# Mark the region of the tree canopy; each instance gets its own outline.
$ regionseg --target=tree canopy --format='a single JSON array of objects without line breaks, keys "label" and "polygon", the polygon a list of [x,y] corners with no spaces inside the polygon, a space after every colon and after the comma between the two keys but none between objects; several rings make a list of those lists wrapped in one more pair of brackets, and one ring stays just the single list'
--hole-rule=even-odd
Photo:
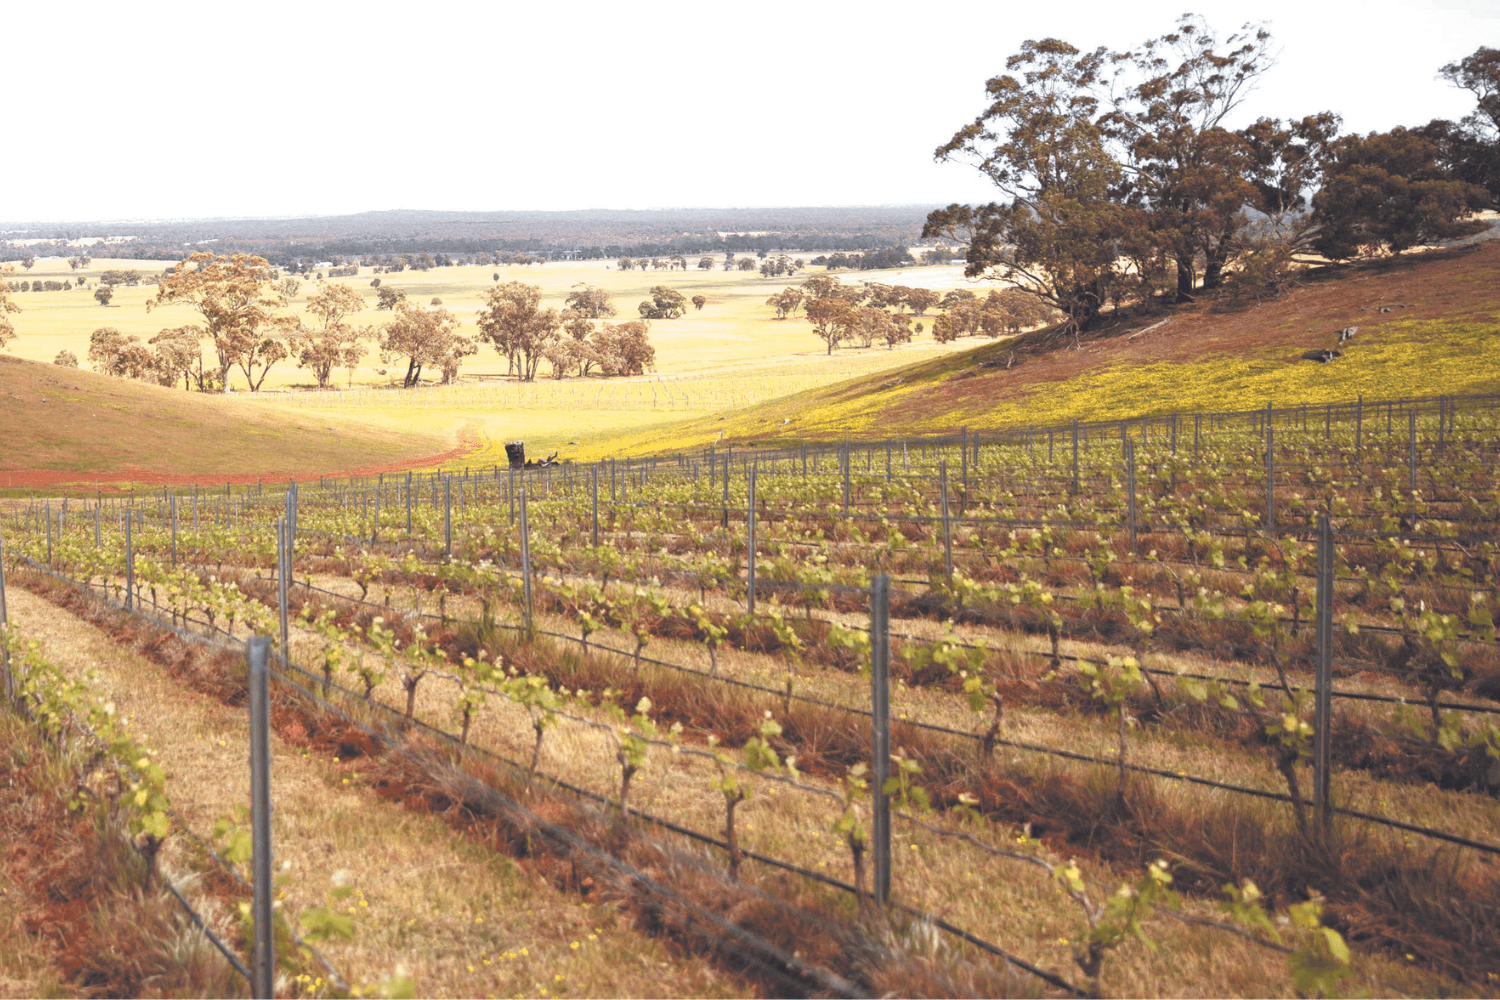
[{"label": "tree canopy", "polygon": [[512,373],[527,381],[533,380],[540,362],[554,346],[559,337],[562,321],[557,309],[541,308],[541,286],[517,282],[506,282],[487,291],[486,304],[477,314],[480,339],[492,345],[498,353],[507,358]]},{"label": "tree canopy", "polygon": [[1481,158],[1464,145],[1500,120],[1500,75],[1494,50],[1483,49],[1441,71],[1454,84],[1475,91],[1481,108],[1459,125],[1432,123],[1425,148],[1400,128],[1382,136],[1338,138],[1339,118],[1330,111],[1295,119],[1262,118],[1240,130],[1227,124],[1271,63],[1270,33],[1251,23],[1222,39],[1198,16],[1183,15],[1173,29],[1128,51],[1080,50],[1058,38],[1030,40],[1006,60],[1005,73],[988,80],[986,108],[934,153],[937,160],[967,159],[997,187],[1003,199],[980,206],[954,205],[930,213],[922,238],[951,240],[966,247],[966,274],[1003,279],[1063,313],[1075,331],[1093,324],[1109,304],[1157,294],[1180,302],[1221,285],[1240,259],[1257,253],[1286,263],[1292,253],[1313,248],[1336,257],[1403,249],[1417,241],[1455,234],[1460,217],[1485,203],[1474,179],[1485,175]]},{"label": "tree canopy", "polygon": [[13,323],[9,318],[9,314],[21,311],[19,307],[10,298],[8,286],[4,281],[0,281],[0,348],[6,347],[16,336]]},{"label": "tree canopy", "polygon": [[478,352],[474,340],[458,335],[459,320],[444,308],[429,308],[403,299],[393,310],[393,318],[385,325],[380,345],[382,359],[389,364],[404,358],[409,365],[403,377],[403,386],[410,387],[418,384],[424,369],[438,369],[442,374],[442,381],[449,384],[456,375],[463,358]]},{"label": "tree canopy", "polygon": [[[199,335],[213,341],[218,361],[215,388],[225,388],[229,370],[238,364],[245,373],[252,391],[258,390],[270,365],[285,357],[285,349],[261,332],[270,325],[273,311],[286,302],[273,288],[274,272],[265,259],[240,253],[227,257],[199,251],[174,267],[159,280],[155,297],[146,304],[148,309],[175,304],[186,305],[200,315]],[[260,379],[255,378],[256,368],[262,369]]]},{"label": "tree canopy", "polygon": [[652,286],[648,294],[652,297],[639,304],[638,310],[642,319],[676,319],[685,314],[689,302],[682,293],[663,285]]},{"label": "tree canopy", "polygon": [[326,284],[307,299],[307,311],[319,320],[318,327],[309,327],[298,317],[291,318],[287,325],[288,341],[299,366],[312,372],[320,389],[327,388],[334,369],[340,367],[352,370],[367,352],[360,340],[371,333],[367,328],[355,328],[347,319],[365,308],[363,298],[346,285]]}]

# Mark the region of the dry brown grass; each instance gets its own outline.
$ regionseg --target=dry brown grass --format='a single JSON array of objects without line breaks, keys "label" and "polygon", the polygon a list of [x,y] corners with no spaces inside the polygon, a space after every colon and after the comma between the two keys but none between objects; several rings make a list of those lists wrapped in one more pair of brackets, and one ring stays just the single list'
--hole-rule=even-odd
[{"label": "dry brown grass", "polygon": [[[149,877],[147,861],[134,849],[111,797],[93,794],[108,783],[91,780],[89,755],[43,742],[25,719],[0,709],[0,827],[6,847],[0,871],[0,915],[10,931],[0,941],[0,993],[10,996],[146,997],[207,995],[244,996],[245,984],[157,880]],[[166,865],[162,874],[186,888],[195,879]],[[217,911],[212,901],[192,892],[210,916]]]},{"label": "dry brown grass", "polygon": [[[284,869],[282,906],[291,913],[326,902],[334,872],[344,872],[357,889],[354,940],[329,944],[324,951],[348,979],[371,987],[399,971],[414,977],[420,994],[454,996],[511,995],[678,995],[731,996],[744,993],[743,984],[669,945],[639,934],[617,906],[587,906],[574,895],[560,891],[532,867],[453,835],[444,819],[380,800],[360,777],[368,762],[330,760],[301,745],[295,734],[273,738],[274,830],[278,868]],[[248,797],[248,770],[244,765],[248,720],[236,692],[218,666],[193,656],[196,649],[128,620],[117,634],[107,634],[16,588],[11,588],[11,613],[28,633],[42,639],[49,657],[71,672],[92,665],[137,735],[169,773],[168,793],[189,823],[202,832]],[[184,684],[190,681],[215,695],[209,699]],[[145,656],[120,648],[119,639],[144,651]],[[165,850],[169,858],[186,847],[175,842]]]},{"label": "dry brown grass", "polygon": [[[1161,853],[1173,859],[1187,887],[1216,891],[1213,881],[1225,872],[1254,872],[1288,901],[1301,898],[1306,865],[1300,861],[1279,875],[1279,853],[1295,837],[1283,812],[1246,808],[1219,795],[1166,787],[1149,795],[1137,813],[1111,814],[1113,783],[1074,765],[1033,766],[1003,751],[993,773],[1000,782],[989,807],[1002,819],[1020,805],[1061,855],[1079,856],[1103,890]],[[1076,933],[1077,912],[1041,880],[927,832],[898,826],[897,890],[904,897],[1070,976],[1068,947],[1054,943]],[[1245,943],[1242,970],[1229,957],[1240,945],[1219,932],[1167,924],[1151,928],[1164,947],[1160,957],[1132,948],[1112,958],[1105,977],[1110,990],[1168,995],[1220,992],[1227,975],[1246,994],[1273,994],[1288,988],[1275,959]],[[1377,947],[1358,961],[1365,980],[1382,993],[1464,989],[1444,974],[1443,947],[1429,955],[1424,937],[1413,945],[1422,965],[1414,969],[1391,948],[1407,948],[1414,920],[1389,920],[1406,906],[1399,882],[1431,859],[1403,857],[1391,838],[1378,836],[1358,847],[1391,864],[1372,892],[1334,905],[1333,916],[1359,942]],[[766,789],[743,816],[741,834],[744,845],[849,879],[847,852],[827,832],[829,806],[789,790]],[[723,800],[706,788],[711,773],[695,760],[656,755],[637,779],[631,803],[702,830],[714,830],[722,820]],[[618,775],[611,748],[600,734],[569,723],[546,735],[541,768],[609,798],[618,793]],[[1109,735],[1087,717],[1021,712],[1007,722],[1027,738],[1105,753]],[[530,756],[530,728],[521,710],[493,698],[474,725],[473,740],[522,760]],[[600,679],[630,677],[628,658],[590,657],[590,665],[565,648],[548,653],[539,647],[533,653],[549,669],[594,671]],[[1133,738],[1131,756],[1157,766],[1186,767],[1203,748],[1142,735]],[[893,704],[914,717],[945,719],[954,713],[953,697],[939,690],[900,688]],[[960,772],[973,788],[973,756],[920,746],[914,738],[906,744],[926,753],[930,786],[942,791],[944,778]],[[434,679],[423,683],[417,699],[417,717],[454,729],[450,687]],[[1214,757],[1216,776],[1243,783],[1278,784],[1267,763],[1253,755],[1240,761]],[[739,653],[720,657],[723,671],[763,680],[780,672],[762,656]],[[836,671],[803,678],[798,691],[848,698],[851,678]],[[1460,905],[1422,915],[1428,920],[1461,919],[1481,900],[1473,885],[1450,885]],[[1036,913],[1036,928],[1017,936],[1015,905]],[[375,694],[393,705],[405,703],[399,687],[390,682]],[[829,759],[844,760],[864,734],[851,734]],[[725,722],[720,707],[700,713],[716,728]],[[640,683],[656,685],[662,678],[643,666]],[[659,654],[678,660],[690,647],[658,649]],[[1348,875],[1363,877],[1372,871],[1342,865]],[[1419,876],[1407,890],[1436,884]],[[542,627],[564,627],[564,622],[544,617]],[[449,611],[463,613],[463,600],[455,599]],[[1202,954],[1203,966],[1182,956]],[[964,956],[961,948],[943,962]]]},{"label": "dry brown grass", "polygon": [[191,481],[219,483],[254,481],[256,476],[317,475],[440,456],[456,444],[452,434],[374,430],[345,415],[285,413],[257,408],[231,398],[190,392],[5,356],[0,357],[0,421],[7,429],[6,449],[0,461],[0,489],[74,482],[114,481],[136,482]]}]

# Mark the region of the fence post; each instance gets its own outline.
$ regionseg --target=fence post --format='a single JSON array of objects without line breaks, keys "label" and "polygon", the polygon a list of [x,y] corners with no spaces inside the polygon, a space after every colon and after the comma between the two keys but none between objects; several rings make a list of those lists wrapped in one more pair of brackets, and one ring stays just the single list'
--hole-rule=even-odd
[{"label": "fence post", "polygon": [[277,581],[280,646],[283,663],[289,663],[288,586],[290,577],[291,549],[291,526],[284,520],[277,522],[277,552],[278,560]]},{"label": "fence post", "polygon": [[172,494],[169,499],[169,510],[171,533],[171,563],[174,567],[177,563],[178,529],[176,494]]},{"label": "fence post", "polygon": [[1134,447],[1132,442],[1127,439],[1125,443],[1125,448],[1130,548],[1133,557],[1137,551],[1137,517],[1136,494],[1136,469]]},{"label": "fence post", "polygon": [[847,516],[850,510],[850,472],[851,460],[849,444],[847,438],[841,453],[843,478],[843,513]]},{"label": "fence post", "polygon": [[101,546],[101,512],[100,508],[96,506],[95,510],[94,527],[94,535],[95,547],[98,548]]},{"label": "fence post", "polygon": [[889,776],[890,757],[889,670],[889,593],[890,577],[886,574],[879,574],[872,580],[870,618],[872,670],[872,815],[873,895],[877,906],[883,908],[889,899],[891,884],[891,832],[889,800],[883,788]]},{"label": "fence post", "polygon": [[273,872],[272,868],[269,721],[269,638],[257,636],[248,641],[251,787],[253,913],[254,939],[251,960],[251,997],[268,999],[274,996]]},{"label": "fence post", "polygon": [[[10,669],[10,660],[8,647],[0,643],[0,679],[3,679],[3,690],[7,703],[14,700],[14,684]],[[0,630],[8,623],[8,615],[6,599],[3,533],[0,533]]]},{"label": "fence post", "polygon": [[1075,417],[1072,423],[1072,494],[1076,495],[1079,491],[1079,470],[1078,465],[1079,445],[1078,421]]},{"label": "fence post", "polygon": [[1320,514],[1318,524],[1318,558],[1316,592],[1316,674],[1314,750],[1314,807],[1318,825],[1325,837],[1331,832],[1332,809],[1330,791],[1331,752],[1332,630],[1334,591],[1334,546],[1331,525],[1327,514]]},{"label": "fence post", "polygon": [[724,457],[724,470],[722,480],[722,505],[721,509],[722,519],[722,527],[727,531],[729,524],[729,517],[728,506],[730,490],[731,456],[727,451]]},{"label": "fence post", "polygon": [[757,467],[752,464],[748,471],[747,538],[747,613],[755,614],[756,597],[756,494]]},{"label": "fence post", "polygon": [[1416,413],[1413,409],[1408,411],[1409,423],[1409,492],[1416,493]]},{"label": "fence post", "polygon": [[961,428],[961,485],[960,510],[961,514],[966,514],[967,500],[969,489],[969,478],[968,474],[969,458],[969,436],[967,426]]},{"label": "fence post", "polygon": [[132,611],[134,607],[133,589],[134,579],[132,521],[128,510],[125,517],[125,556],[126,588],[125,607],[126,611]]},{"label": "fence post", "polygon": [[886,444],[886,480],[888,483],[892,481],[892,441],[888,438]]},{"label": "fence post", "polygon": [[50,501],[44,507],[44,517],[46,529],[47,562],[50,569],[53,565],[53,544],[52,521],[50,513]]},{"label": "fence post", "polygon": [[412,533],[412,473],[408,471],[406,478],[404,494],[406,522],[406,531],[408,539]]},{"label": "fence post", "polygon": [[591,468],[592,482],[592,498],[591,505],[592,527],[592,545],[597,548],[599,544],[598,525],[598,466],[596,462]]},{"label": "fence post", "polygon": [[527,637],[531,639],[533,632],[533,605],[531,567],[529,548],[529,526],[527,512],[527,490],[523,486],[519,496],[521,545],[525,623]]},{"label": "fence post", "polygon": [[1267,478],[1266,509],[1266,524],[1268,532],[1275,533],[1275,523],[1274,478],[1275,471],[1274,458],[1274,431],[1269,404],[1268,403],[1265,433],[1266,440],[1265,469]]},{"label": "fence post", "polygon": [[451,474],[445,474],[443,479],[444,493],[444,524],[445,558],[452,559],[452,519]]},{"label": "fence post", "polygon": [[1355,418],[1355,434],[1354,449],[1356,454],[1361,450],[1362,436],[1362,416],[1363,404],[1362,393],[1357,398]]},{"label": "fence post", "polygon": [[944,546],[945,570],[947,577],[951,583],[953,575],[953,567],[951,537],[951,524],[948,491],[948,481],[946,459],[940,461],[940,476],[941,514]]}]

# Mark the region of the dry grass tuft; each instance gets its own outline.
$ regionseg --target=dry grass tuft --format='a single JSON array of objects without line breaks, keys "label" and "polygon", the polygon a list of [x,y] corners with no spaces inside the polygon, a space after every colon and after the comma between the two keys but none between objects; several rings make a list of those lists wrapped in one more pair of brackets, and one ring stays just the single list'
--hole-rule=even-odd
[{"label": "dry grass tuft", "polygon": [[[23,718],[0,713],[0,741],[7,749],[0,762],[0,826],[6,845],[3,880],[7,885],[6,908],[13,910],[23,935],[5,946],[12,953],[30,950],[34,968],[42,957],[49,958],[61,992],[88,997],[243,996],[245,984],[148,870],[147,861],[134,849],[111,797],[84,773],[94,765],[77,751],[63,750],[42,741]],[[37,993],[52,992],[45,978],[33,984]]]}]

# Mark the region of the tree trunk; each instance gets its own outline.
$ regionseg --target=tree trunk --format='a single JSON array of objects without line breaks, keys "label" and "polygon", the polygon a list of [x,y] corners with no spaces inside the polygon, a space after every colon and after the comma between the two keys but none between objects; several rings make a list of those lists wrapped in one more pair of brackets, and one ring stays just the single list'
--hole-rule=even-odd
[{"label": "tree trunk", "polygon": [[1175,262],[1176,266],[1177,280],[1176,297],[1178,302],[1188,302],[1193,300],[1194,276],[1194,262],[1191,257],[1178,257]]}]

